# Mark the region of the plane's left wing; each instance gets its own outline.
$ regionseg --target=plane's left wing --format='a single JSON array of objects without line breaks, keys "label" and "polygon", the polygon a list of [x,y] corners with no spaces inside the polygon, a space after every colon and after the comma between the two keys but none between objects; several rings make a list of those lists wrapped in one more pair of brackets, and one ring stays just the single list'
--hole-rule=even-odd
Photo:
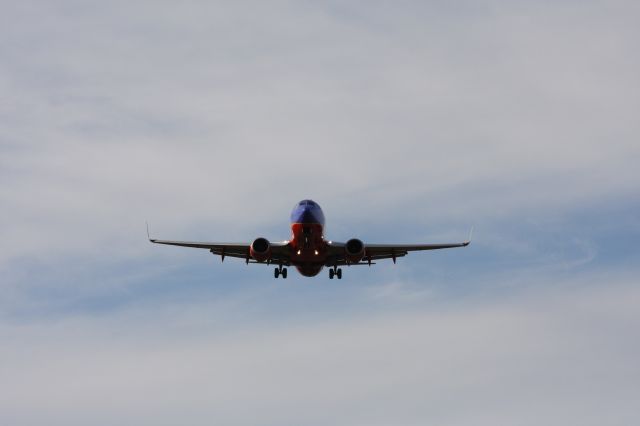
[{"label": "plane's left wing", "polygon": [[[396,258],[405,256],[411,251],[415,251],[434,250],[461,247],[465,247],[470,244],[470,240],[458,243],[430,244],[365,244],[365,253],[362,262],[371,262],[376,260],[391,259],[395,260]],[[330,247],[331,255],[327,262],[327,266],[340,265],[347,265],[349,263],[345,255],[345,243],[341,243],[331,242]]]}]

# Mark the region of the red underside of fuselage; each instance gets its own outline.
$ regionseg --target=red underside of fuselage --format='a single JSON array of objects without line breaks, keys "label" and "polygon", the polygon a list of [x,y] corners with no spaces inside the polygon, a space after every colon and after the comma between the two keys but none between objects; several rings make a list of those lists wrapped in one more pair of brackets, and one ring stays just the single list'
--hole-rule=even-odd
[{"label": "red underside of fuselage", "polygon": [[290,242],[291,252],[291,262],[303,276],[312,277],[317,275],[322,269],[325,264],[328,254],[327,242],[323,238],[323,225],[319,224],[305,223],[291,223],[292,237]]}]

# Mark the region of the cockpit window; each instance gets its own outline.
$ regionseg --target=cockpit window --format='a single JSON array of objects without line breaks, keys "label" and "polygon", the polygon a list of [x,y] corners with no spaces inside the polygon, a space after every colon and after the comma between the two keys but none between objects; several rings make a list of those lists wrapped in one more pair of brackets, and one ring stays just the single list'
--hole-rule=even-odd
[{"label": "cockpit window", "polygon": [[307,199],[301,201],[295,205],[291,215],[291,223],[319,223],[324,224],[324,216],[322,211],[319,205],[311,200]]}]

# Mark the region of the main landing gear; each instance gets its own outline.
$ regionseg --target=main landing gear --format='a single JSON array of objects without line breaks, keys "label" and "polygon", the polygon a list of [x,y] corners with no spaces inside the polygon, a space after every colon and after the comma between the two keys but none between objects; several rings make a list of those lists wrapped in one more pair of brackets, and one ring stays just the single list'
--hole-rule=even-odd
[{"label": "main landing gear", "polygon": [[283,279],[286,279],[287,277],[287,268],[283,268],[282,266],[279,267],[274,269],[274,278],[279,278],[280,276],[281,275]]},{"label": "main landing gear", "polygon": [[340,279],[342,278],[342,269],[340,268],[331,268],[333,269],[329,269],[329,278],[333,280],[335,275],[338,279]]}]

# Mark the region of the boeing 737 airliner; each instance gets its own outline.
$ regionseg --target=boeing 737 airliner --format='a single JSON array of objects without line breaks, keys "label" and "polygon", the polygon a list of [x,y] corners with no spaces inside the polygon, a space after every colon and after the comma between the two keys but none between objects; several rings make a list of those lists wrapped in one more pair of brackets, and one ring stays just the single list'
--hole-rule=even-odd
[{"label": "boeing 737 airliner", "polygon": [[362,265],[372,265],[376,260],[392,259],[395,264],[397,258],[407,255],[409,251],[432,250],[459,247],[464,247],[470,244],[470,239],[461,243],[441,244],[419,244],[401,245],[379,244],[364,244],[361,240],[354,238],[342,243],[327,241],[323,234],[325,222],[323,211],[318,204],[311,200],[303,200],[296,204],[291,214],[291,241],[273,243],[262,237],[256,239],[250,244],[240,243],[191,242],[150,239],[152,243],[207,249],[213,254],[221,256],[222,261],[227,257],[243,258],[246,263],[258,263],[278,265],[274,271],[274,277],[287,278],[287,266],[294,265],[302,275],[308,277],[316,276],[325,266],[329,268],[329,278],[342,278],[342,270],[339,266]]}]

